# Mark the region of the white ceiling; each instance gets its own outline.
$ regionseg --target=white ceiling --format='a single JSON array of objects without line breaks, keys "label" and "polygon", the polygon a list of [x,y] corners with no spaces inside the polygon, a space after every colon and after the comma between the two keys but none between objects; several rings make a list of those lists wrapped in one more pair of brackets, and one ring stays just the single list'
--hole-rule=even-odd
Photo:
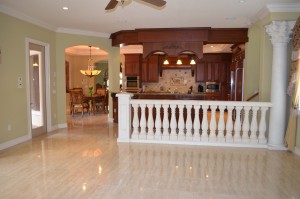
[{"label": "white ceiling", "polygon": [[[113,10],[109,11],[104,10],[110,0],[0,0],[0,11],[23,19],[59,32],[75,32],[85,34],[93,34],[101,36],[108,36],[112,33],[121,30],[130,30],[140,28],[163,28],[186,27],[202,27],[225,28],[233,28],[248,27],[262,15],[269,11],[289,11],[300,12],[300,4],[299,0],[243,0],[245,3],[240,3],[241,0],[166,0],[167,4],[162,8],[158,8],[142,2],[141,0],[132,0],[123,7],[119,5]],[[61,8],[66,6],[70,9],[66,11]]]},{"label": "white ceiling", "polygon": [[[167,4],[162,8],[158,8],[138,0],[130,0],[124,6],[118,5],[114,10],[106,11],[104,9],[110,0],[0,0],[0,12],[8,14],[57,32],[61,32],[105,37],[109,37],[111,33],[123,30],[130,30],[142,28],[168,28],[191,27],[235,28],[241,28],[248,27],[258,19],[264,16],[269,12],[300,12],[300,4],[299,0],[166,0]],[[204,52],[225,52],[229,50],[229,45],[216,45],[213,49],[209,45],[204,47]],[[80,46],[73,49],[66,49],[67,53],[89,55],[88,46]],[[121,48],[121,54],[128,53],[142,53],[142,47],[134,45]],[[94,50],[96,54],[106,55],[106,52]],[[64,5],[68,7],[68,10],[63,10]]]}]

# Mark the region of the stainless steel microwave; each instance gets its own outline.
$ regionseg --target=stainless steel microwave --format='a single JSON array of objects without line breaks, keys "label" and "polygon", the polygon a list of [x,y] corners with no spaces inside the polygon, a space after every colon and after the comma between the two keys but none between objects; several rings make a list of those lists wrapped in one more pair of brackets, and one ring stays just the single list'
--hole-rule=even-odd
[{"label": "stainless steel microwave", "polygon": [[206,82],[206,92],[219,92],[220,91],[220,87],[221,87],[219,82]]},{"label": "stainless steel microwave", "polygon": [[135,91],[139,90],[139,77],[137,76],[129,76],[127,77],[126,78],[126,91]]}]

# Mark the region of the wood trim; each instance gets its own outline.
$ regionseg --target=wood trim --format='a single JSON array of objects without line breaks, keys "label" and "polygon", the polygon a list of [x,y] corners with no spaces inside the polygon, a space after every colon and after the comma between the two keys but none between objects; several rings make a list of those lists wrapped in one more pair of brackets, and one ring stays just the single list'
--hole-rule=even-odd
[{"label": "wood trim", "polygon": [[145,58],[152,54],[152,53],[160,51],[160,52],[164,52],[169,56],[177,57],[178,56],[183,52],[187,51],[192,52],[200,59],[203,57],[203,43],[201,42],[160,42],[162,43],[156,42],[152,42],[154,43],[144,43],[143,46],[143,58]]},{"label": "wood trim", "polygon": [[129,45],[130,44],[139,44],[155,42],[170,42],[174,41],[189,42],[193,42],[214,43],[233,43],[235,44],[240,43],[244,43],[248,42],[248,28],[217,28],[202,27],[198,28],[169,28],[147,29],[123,30],[111,34],[110,39],[112,39],[112,46],[118,46],[121,44]]},{"label": "wood trim", "polygon": [[259,95],[259,92],[257,92],[255,93],[246,100],[247,101],[251,101],[251,100]]}]

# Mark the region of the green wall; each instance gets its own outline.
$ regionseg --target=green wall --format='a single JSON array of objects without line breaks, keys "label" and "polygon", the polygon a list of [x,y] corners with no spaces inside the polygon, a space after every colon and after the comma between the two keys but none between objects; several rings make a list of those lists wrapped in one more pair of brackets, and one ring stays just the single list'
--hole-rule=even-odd
[{"label": "green wall", "polygon": [[[0,77],[1,98],[0,131],[0,143],[15,139],[29,134],[27,111],[26,69],[26,54],[25,39],[28,38],[50,44],[50,66],[51,74],[46,74],[50,76],[50,80],[53,81],[53,73],[55,66],[56,59],[55,52],[56,45],[55,40],[55,34],[54,32],[20,20],[10,16],[0,13],[0,46],[1,50]],[[52,104],[52,111],[56,111],[56,97],[53,93],[51,96]],[[18,76],[22,77],[23,81],[23,88],[17,88]],[[52,125],[57,123],[56,118],[52,117]],[[11,131],[8,131],[8,125],[11,125]]]},{"label": "green wall", "polygon": [[101,73],[99,75],[95,76],[95,84],[99,83],[100,85],[104,86],[104,82],[105,72],[108,71],[108,65],[107,61],[103,61],[105,62],[98,62],[94,65],[96,66],[98,70],[101,70]]},{"label": "green wall", "polygon": [[[26,54],[25,42],[26,38],[36,40],[50,45],[50,74],[46,74],[50,79],[51,115],[52,123],[51,125],[54,129],[66,125],[66,115],[65,110],[66,106],[65,79],[65,48],[70,46],[79,45],[90,45],[97,46],[109,53],[108,59],[110,84],[111,89],[115,90],[119,90],[119,76],[120,54],[120,48],[111,46],[111,40],[106,38],[58,33],[32,24],[2,13],[0,13],[0,41],[1,57],[0,68],[1,70],[0,87],[3,94],[1,98],[1,112],[6,114],[0,114],[0,144],[9,142],[21,137],[29,135],[29,124],[27,116],[27,109],[29,108],[27,103],[26,76]],[[19,75],[23,80],[23,88],[17,88],[17,84]],[[11,125],[11,131],[8,131],[8,125]],[[112,110],[112,103],[110,103],[110,110]],[[110,112],[110,118],[112,118],[112,112]],[[54,81],[56,86],[54,87]]]}]

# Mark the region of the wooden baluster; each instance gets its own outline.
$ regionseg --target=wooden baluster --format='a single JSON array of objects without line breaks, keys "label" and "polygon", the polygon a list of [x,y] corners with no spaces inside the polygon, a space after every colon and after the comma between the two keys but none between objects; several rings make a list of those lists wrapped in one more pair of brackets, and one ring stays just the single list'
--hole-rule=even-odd
[{"label": "wooden baluster", "polygon": [[178,140],[183,141],[185,140],[185,135],[184,131],[185,125],[183,115],[183,111],[184,105],[180,104],[181,105],[178,105],[179,116],[178,123]]},{"label": "wooden baluster", "polygon": [[261,107],[261,115],[259,127],[259,134],[258,136],[259,144],[266,144],[267,142],[265,133],[266,131],[266,112],[268,109],[268,107]]},{"label": "wooden baluster", "polygon": [[162,134],[161,129],[161,117],[160,112],[161,108],[161,104],[156,104],[155,106],[156,110],[156,114],[155,127],[155,132],[154,139],[157,140],[161,140],[161,132]]},{"label": "wooden baluster", "polygon": [[176,109],[177,105],[173,104],[170,105],[171,109],[171,115],[170,130],[171,128],[170,136],[170,140],[177,140],[177,131],[176,133],[177,129],[176,114]]},{"label": "wooden baluster", "polygon": [[138,104],[134,104],[132,105],[133,109],[133,119],[132,124],[133,128],[132,139],[138,139],[139,135],[139,125],[138,110],[139,105]]},{"label": "wooden baluster", "polygon": [[242,143],[248,144],[250,143],[249,134],[248,136],[250,127],[249,124],[249,109],[250,111],[251,107],[244,107],[244,117],[242,127]]},{"label": "wooden baluster", "polygon": [[258,143],[257,132],[258,127],[257,122],[257,112],[259,109],[259,107],[252,107],[252,119],[250,129],[251,130],[250,137],[250,143],[252,144],[256,144]]},{"label": "wooden baluster", "polygon": [[213,105],[210,106],[211,110],[211,113],[210,128],[209,142],[214,142],[215,144],[216,140],[216,126],[217,128],[216,121],[216,110],[217,106]]},{"label": "wooden baluster", "polygon": [[224,143],[225,141],[225,136],[224,131],[225,127],[224,114],[224,110],[226,106],[219,105],[219,109],[220,113],[218,124],[218,140],[216,140],[220,143]]},{"label": "wooden baluster", "polygon": [[193,137],[193,141],[200,141],[200,126],[199,113],[200,105],[194,105],[194,109],[195,115],[193,125],[194,132]]},{"label": "wooden baluster", "polygon": [[153,132],[154,127],[153,112],[153,104],[149,104],[147,105],[148,109],[148,118],[147,125],[148,129],[147,136],[147,140],[153,140],[154,138],[154,130]]},{"label": "wooden baluster", "polygon": [[202,130],[201,141],[204,142],[208,142],[208,123],[207,114],[207,110],[209,106],[205,105],[202,106],[203,112],[203,117],[201,127],[202,125]]},{"label": "wooden baluster", "polygon": [[140,126],[140,132],[139,139],[146,139],[146,120],[145,111],[146,105],[144,104],[140,104],[141,111]]},{"label": "wooden baluster", "polygon": [[233,127],[232,116],[232,112],[234,108],[234,106],[228,106],[227,108],[228,112],[226,124],[226,135],[225,140],[226,138],[226,143],[233,143],[233,138],[232,133]]},{"label": "wooden baluster", "polygon": [[241,113],[242,107],[240,106],[236,106],[236,108],[235,106],[236,114],[234,126],[234,143],[241,143],[241,134],[240,136],[241,128]]},{"label": "wooden baluster", "polygon": [[189,105],[186,105],[187,112],[186,127],[186,140],[190,140],[189,141],[193,140],[192,129],[193,123],[192,125],[191,113],[192,105],[188,104]]},{"label": "wooden baluster", "polygon": [[163,120],[163,131],[162,140],[168,140],[170,139],[169,134],[169,123],[168,114],[169,104],[163,104],[164,115]]}]

